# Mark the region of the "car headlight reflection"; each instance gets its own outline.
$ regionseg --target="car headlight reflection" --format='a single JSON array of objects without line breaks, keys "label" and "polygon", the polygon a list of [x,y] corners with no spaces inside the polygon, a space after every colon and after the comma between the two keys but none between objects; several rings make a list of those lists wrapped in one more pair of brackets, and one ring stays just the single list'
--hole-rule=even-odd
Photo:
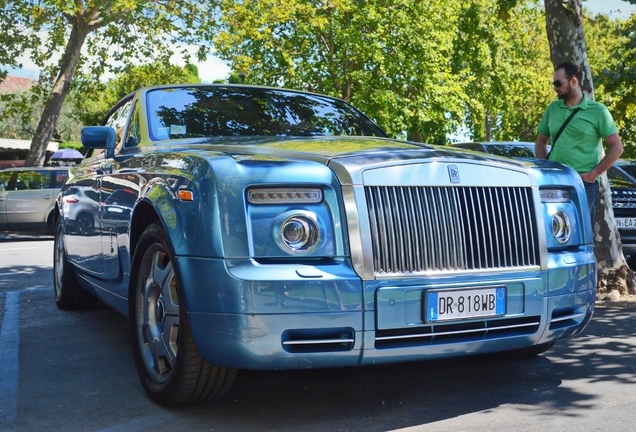
[{"label": "car headlight reflection", "polygon": [[564,244],[568,242],[571,236],[572,232],[572,228],[571,224],[570,219],[566,212],[559,210],[553,215],[552,220],[552,232],[555,238],[559,243]]},{"label": "car headlight reflection", "polygon": [[310,251],[316,247],[320,240],[320,229],[315,217],[311,212],[302,212],[294,213],[285,218],[278,229],[278,234],[281,242],[285,247],[293,252],[300,253]]}]

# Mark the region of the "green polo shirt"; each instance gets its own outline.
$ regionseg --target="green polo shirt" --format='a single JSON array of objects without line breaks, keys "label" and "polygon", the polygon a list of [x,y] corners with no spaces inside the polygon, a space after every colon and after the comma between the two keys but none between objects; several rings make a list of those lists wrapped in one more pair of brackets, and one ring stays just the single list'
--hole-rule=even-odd
[{"label": "green polo shirt", "polygon": [[[549,105],[538,126],[538,132],[549,137],[553,144],[549,159],[558,162],[568,165],[580,173],[590,172],[601,160],[602,139],[617,132],[617,128],[611,115],[606,107],[602,104],[589,99],[584,93],[581,103],[570,108],[560,99],[553,102]],[[577,107],[581,108],[564,129],[555,146],[554,137],[573,110]]]}]

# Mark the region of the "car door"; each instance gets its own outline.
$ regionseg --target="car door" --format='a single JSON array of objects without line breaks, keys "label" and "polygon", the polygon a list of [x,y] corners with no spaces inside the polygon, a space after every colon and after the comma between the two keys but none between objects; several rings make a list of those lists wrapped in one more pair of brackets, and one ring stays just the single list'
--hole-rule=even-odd
[{"label": "car door", "polygon": [[7,222],[11,225],[36,225],[45,224],[49,213],[53,209],[56,195],[59,189],[50,189],[51,177],[51,172],[44,170],[25,170],[23,171],[17,171],[17,175],[9,185],[9,193],[7,198],[6,207]]},{"label": "car door", "polygon": [[0,172],[0,227],[4,227],[7,223],[6,209],[8,192],[7,187],[13,173],[11,170],[6,172]]},{"label": "car door", "polygon": [[[122,261],[130,260],[128,256],[120,257],[120,255],[128,252],[131,212],[140,190],[140,180],[127,169],[121,167],[121,157],[115,156],[115,158],[103,158],[95,166],[95,171],[98,175],[99,192],[101,197],[102,209],[100,216],[101,237],[104,272],[103,276],[104,280],[112,282],[112,289],[117,295],[127,296],[127,292],[121,290],[123,286],[117,282],[125,276]],[[106,119],[105,125],[111,127],[116,131],[117,145],[115,152],[118,156],[123,146],[123,141],[127,134],[128,122],[134,101],[132,99],[125,102]]]}]

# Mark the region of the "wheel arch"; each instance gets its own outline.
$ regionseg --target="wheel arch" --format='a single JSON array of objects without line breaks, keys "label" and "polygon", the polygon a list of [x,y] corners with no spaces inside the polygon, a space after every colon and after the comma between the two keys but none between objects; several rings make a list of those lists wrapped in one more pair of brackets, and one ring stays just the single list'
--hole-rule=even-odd
[{"label": "wheel arch", "polygon": [[165,226],[156,209],[148,202],[144,200],[139,203],[135,208],[131,222],[130,235],[130,249],[131,257],[133,256],[140,238],[145,229],[151,224],[156,221],[159,221],[165,230]]}]

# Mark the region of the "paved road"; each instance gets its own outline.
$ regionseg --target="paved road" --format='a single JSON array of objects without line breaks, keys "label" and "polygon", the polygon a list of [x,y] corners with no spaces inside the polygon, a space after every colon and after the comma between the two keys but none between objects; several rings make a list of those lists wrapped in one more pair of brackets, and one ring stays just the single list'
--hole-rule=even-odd
[{"label": "paved road", "polygon": [[0,241],[0,308],[2,312],[0,340],[0,430],[35,431],[47,430],[84,431],[369,431],[489,431],[496,429],[523,431],[634,431],[636,399],[636,308],[620,309],[600,308],[582,336],[558,344],[546,354],[529,360],[515,361],[482,357],[357,368],[269,372],[241,372],[235,386],[223,400],[179,409],[167,409],[156,405],[147,398],[138,381],[131,357],[126,319],[106,307],[84,312],[63,312],[55,308],[50,280],[52,245],[51,240],[31,239],[27,241]]}]

